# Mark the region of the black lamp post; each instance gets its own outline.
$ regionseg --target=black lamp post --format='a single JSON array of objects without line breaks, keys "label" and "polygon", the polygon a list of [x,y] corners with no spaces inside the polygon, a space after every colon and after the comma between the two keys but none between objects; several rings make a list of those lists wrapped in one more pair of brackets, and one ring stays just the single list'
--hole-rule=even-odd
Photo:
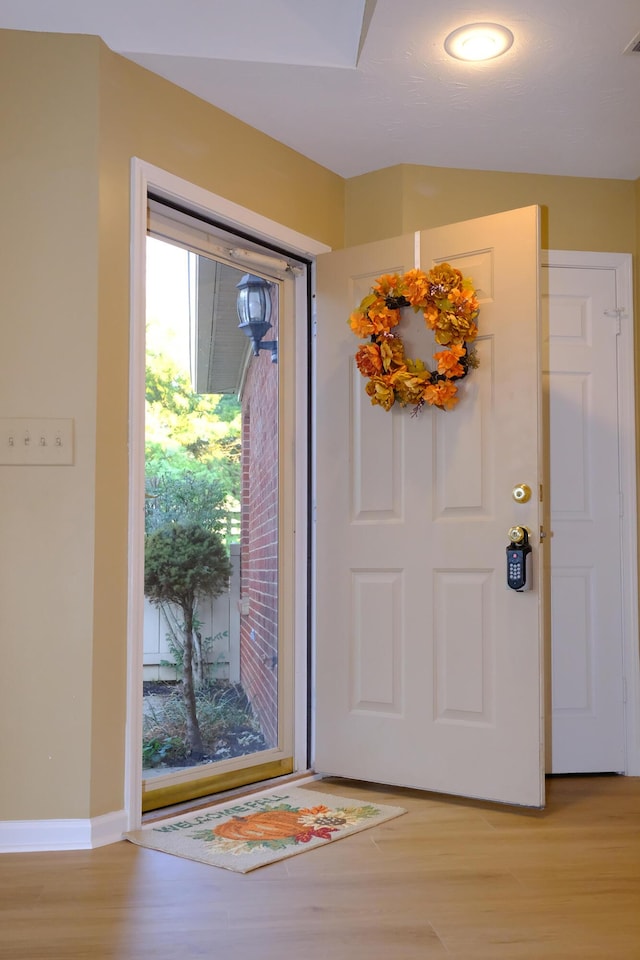
[{"label": "black lamp post", "polygon": [[271,327],[270,319],[271,309],[270,283],[262,278],[249,274],[245,274],[237,285],[238,292],[237,303],[237,311],[240,322],[238,328],[244,332],[252,341],[254,356],[258,356],[261,349],[267,349],[271,351],[271,359],[273,363],[277,363],[277,340],[263,341],[264,336]]}]

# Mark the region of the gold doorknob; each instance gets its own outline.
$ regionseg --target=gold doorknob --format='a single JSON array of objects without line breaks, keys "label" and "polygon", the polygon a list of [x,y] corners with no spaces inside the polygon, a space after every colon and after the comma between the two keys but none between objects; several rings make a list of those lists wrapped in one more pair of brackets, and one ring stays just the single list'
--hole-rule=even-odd
[{"label": "gold doorknob", "polygon": [[525,538],[525,529],[520,526],[514,526],[509,529],[508,534],[509,539],[513,544],[521,543]]},{"label": "gold doorknob", "polygon": [[532,493],[531,489],[528,485],[523,483],[513,487],[512,496],[515,502],[521,503],[525,503],[529,501]]}]

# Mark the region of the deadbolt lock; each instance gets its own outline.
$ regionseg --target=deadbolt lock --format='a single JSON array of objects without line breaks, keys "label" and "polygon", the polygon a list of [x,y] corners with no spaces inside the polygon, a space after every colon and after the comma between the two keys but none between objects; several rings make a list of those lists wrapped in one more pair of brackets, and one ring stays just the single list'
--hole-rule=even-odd
[{"label": "deadbolt lock", "polygon": [[512,492],[513,500],[519,503],[525,503],[529,501],[532,493],[531,489],[528,485],[523,483],[514,487]]}]

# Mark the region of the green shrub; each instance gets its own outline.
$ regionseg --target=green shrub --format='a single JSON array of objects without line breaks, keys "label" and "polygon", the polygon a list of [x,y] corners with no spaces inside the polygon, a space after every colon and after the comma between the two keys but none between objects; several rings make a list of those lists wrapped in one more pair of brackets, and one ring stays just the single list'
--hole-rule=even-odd
[{"label": "green shrub", "polygon": [[[205,760],[216,760],[266,749],[266,744],[243,691],[239,686],[219,681],[204,685],[196,694],[196,710],[203,743]],[[187,735],[187,711],[184,700],[177,687],[173,692],[154,701],[154,705],[146,707],[143,724],[143,765],[145,769],[160,766],[177,766],[185,764],[190,754]]]}]

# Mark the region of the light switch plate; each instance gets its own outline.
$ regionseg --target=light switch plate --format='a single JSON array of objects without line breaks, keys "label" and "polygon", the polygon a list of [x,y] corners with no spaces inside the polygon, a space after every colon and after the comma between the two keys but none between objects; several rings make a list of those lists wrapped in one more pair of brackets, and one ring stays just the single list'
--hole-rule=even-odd
[{"label": "light switch plate", "polygon": [[72,465],[74,461],[73,419],[33,418],[0,418],[0,465]]}]

